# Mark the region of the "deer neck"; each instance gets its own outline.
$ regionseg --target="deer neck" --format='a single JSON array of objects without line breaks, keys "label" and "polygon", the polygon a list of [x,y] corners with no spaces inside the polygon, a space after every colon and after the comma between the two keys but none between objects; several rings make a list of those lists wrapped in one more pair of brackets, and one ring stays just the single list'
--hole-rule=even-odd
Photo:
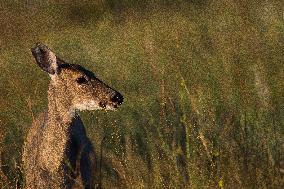
[{"label": "deer neck", "polygon": [[71,110],[70,99],[69,94],[66,93],[63,87],[59,89],[57,88],[51,83],[49,87],[48,94],[48,118],[45,125],[43,133],[42,156],[43,167],[52,172],[58,172],[64,160],[64,155],[66,151],[68,142],[70,139],[70,134],[69,132],[76,113]]},{"label": "deer neck", "polygon": [[51,125],[49,126],[56,125],[60,125],[60,127],[64,130],[68,129],[75,116],[75,112],[72,107],[71,103],[72,95],[68,93],[66,89],[67,87],[63,85],[62,87],[56,87],[52,82],[49,87],[48,94],[48,117],[49,117],[48,121],[49,121]]}]

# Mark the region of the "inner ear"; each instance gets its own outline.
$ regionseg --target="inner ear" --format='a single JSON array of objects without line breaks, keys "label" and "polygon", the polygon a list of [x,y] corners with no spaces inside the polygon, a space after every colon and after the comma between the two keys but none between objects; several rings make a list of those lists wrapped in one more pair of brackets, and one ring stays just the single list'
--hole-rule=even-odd
[{"label": "inner ear", "polygon": [[50,74],[53,75],[57,72],[58,67],[60,63],[60,60],[57,61],[57,58],[54,52],[53,52],[45,45],[41,43],[37,43],[35,47],[31,49],[33,55],[37,63],[41,69]]}]

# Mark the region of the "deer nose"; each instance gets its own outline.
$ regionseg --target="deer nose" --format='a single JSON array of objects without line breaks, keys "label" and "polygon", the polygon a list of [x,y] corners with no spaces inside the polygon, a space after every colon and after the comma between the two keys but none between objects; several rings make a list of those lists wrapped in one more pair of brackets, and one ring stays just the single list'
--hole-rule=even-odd
[{"label": "deer nose", "polygon": [[111,97],[111,101],[118,104],[118,105],[122,104],[123,100],[123,96],[119,93],[118,92],[114,93],[115,94]]}]

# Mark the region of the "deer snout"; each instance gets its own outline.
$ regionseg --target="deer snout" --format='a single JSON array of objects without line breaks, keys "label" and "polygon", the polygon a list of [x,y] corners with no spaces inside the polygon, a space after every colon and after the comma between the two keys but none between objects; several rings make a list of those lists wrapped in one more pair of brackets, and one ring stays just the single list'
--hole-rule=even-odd
[{"label": "deer snout", "polygon": [[123,101],[123,97],[119,92],[115,92],[111,97],[111,101],[114,103],[119,104],[117,105],[121,105]]}]

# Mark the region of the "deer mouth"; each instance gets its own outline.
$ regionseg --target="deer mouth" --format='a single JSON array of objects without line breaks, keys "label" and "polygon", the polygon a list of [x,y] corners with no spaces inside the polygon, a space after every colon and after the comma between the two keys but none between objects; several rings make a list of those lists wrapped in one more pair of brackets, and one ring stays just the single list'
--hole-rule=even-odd
[{"label": "deer mouth", "polygon": [[118,109],[118,107],[122,104],[120,103],[115,103],[111,102],[107,103],[101,102],[99,104],[100,108],[101,108],[105,110],[114,110]]},{"label": "deer mouth", "polygon": [[109,99],[106,99],[99,102],[98,105],[101,109],[106,110],[115,110],[121,105],[123,101],[123,97],[120,93],[115,91],[116,92],[114,92],[110,95]]},{"label": "deer mouth", "polygon": [[106,110],[115,110],[121,105],[123,101],[123,97],[120,93],[115,91],[111,96],[107,103],[101,103],[103,102],[99,103],[99,105],[100,107]]}]

